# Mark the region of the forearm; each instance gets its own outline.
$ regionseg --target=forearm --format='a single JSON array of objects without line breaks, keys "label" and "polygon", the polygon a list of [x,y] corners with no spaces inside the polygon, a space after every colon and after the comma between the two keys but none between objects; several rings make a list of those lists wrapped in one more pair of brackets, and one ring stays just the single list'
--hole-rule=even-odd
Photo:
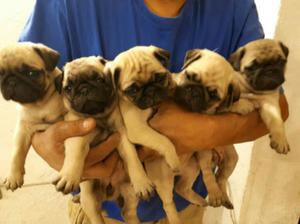
[{"label": "forearm", "polygon": [[[239,143],[243,142],[252,141],[268,133],[267,129],[260,117],[259,113],[256,111],[244,116],[233,114],[228,114],[220,116],[215,116],[216,127],[213,131],[215,137],[213,141],[211,142],[213,147],[225,145],[235,143]],[[289,114],[288,109],[288,104],[286,99],[284,95],[280,95],[280,104],[282,115],[283,120],[287,119]]]},{"label": "forearm", "polygon": [[[202,150],[214,148],[214,147],[254,140],[257,138],[262,136],[268,132],[257,111],[245,116],[243,116],[231,113],[219,115],[208,115],[189,112],[181,108],[172,102],[167,102],[160,107],[158,112],[150,122],[152,127],[169,138],[175,145],[178,153],[183,153],[192,152],[196,150]],[[280,103],[283,119],[286,120],[288,116],[288,104],[283,94],[280,98]]]}]

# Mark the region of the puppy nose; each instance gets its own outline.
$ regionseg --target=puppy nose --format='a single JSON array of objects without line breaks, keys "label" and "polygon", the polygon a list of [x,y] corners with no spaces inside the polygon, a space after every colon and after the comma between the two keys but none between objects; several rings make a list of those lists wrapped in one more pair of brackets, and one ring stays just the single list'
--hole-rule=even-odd
[{"label": "puppy nose", "polygon": [[16,83],[16,81],[11,79],[9,80],[8,81],[8,85],[12,87],[15,87]]},{"label": "puppy nose", "polygon": [[148,87],[148,89],[147,87],[145,91],[146,95],[151,96],[153,96],[155,93],[155,88],[151,86]]},{"label": "puppy nose", "polygon": [[81,95],[85,95],[85,97],[88,93],[88,87],[83,87],[80,91]]}]

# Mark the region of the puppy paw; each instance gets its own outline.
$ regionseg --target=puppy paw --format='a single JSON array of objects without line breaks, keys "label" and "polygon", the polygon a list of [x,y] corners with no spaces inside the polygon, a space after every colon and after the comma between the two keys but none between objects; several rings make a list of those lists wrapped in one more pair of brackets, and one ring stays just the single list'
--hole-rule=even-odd
[{"label": "puppy paw", "polygon": [[282,154],[287,154],[290,150],[289,144],[288,143],[286,139],[287,138],[281,137],[274,137],[270,135],[270,147],[275,150],[276,150],[277,153]]},{"label": "puppy paw", "polygon": [[154,191],[154,186],[151,181],[147,178],[144,178],[143,180],[133,183],[133,187],[135,192],[136,192],[137,197],[144,200],[148,200],[152,195],[153,197]]},{"label": "puppy paw", "polygon": [[232,107],[231,111],[237,113],[241,115],[245,115],[250,113],[255,110],[256,106],[250,101],[245,99],[241,99]]},{"label": "puppy paw", "polygon": [[81,176],[82,175],[79,175],[74,172],[63,172],[61,171],[57,178],[52,182],[55,186],[56,184],[56,190],[63,193],[63,194],[67,194],[72,192],[78,189],[79,187]]},{"label": "puppy paw", "polygon": [[24,182],[24,174],[21,172],[13,172],[15,173],[11,173],[5,180],[4,183],[7,190],[9,190],[13,191],[22,186]]},{"label": "puppy paw", "polygon": [[208,205],[214,207],[219,207],[221,206],[224,201],[225,203],[225,199],[221,190],[219,189],[214,189],[213,191],[209,193],[208,198]]},{"label": "puppy paw", "polygon": [[187,200],[191,203],[198,206],[204,207],[208,205],[207,201],[199,195],[196,193],[190,188],[186,189],[179,187],[176,186],[175,190],[180,196]]},{"label": "puppy paw", "polygon": [[222,203],[222,205],[226,208],[232,210],[234,209],[234,207],[232,203],[230,203],[232,202],[228,200]]},{"label": "puppy paw", "polygon": [[223,206],[228,209],[234,209],[234,207],[232,203],[229,199],[229,198],[227,194],[223,192],[222,195],[222,200],[221,198],[222,204]]},{"label": "puppy paw", "polygon": [[77,204],[80,203],[80,194],[76,194],[78,195],[73,195],[72,199],[72,203],[73,202]]}]

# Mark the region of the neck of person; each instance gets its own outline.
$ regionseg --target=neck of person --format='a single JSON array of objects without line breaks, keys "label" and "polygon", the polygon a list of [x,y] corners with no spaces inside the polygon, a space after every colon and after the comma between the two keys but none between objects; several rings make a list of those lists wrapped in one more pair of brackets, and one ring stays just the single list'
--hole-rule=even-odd
[{"label": "neck of person", "polygon": [[162,17],[170,18],[175,17],[179,15],[182,8],[183,7],[186,0],[144,0],[145,3],[149,10],[156,15]]}]

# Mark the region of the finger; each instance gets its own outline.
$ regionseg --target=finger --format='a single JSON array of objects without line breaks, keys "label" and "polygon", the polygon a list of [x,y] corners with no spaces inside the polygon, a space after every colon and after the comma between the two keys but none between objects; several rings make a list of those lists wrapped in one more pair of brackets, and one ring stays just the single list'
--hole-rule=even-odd
[{"label": "finger", "polygon": [[53,128],[53,136],[54,140],[58,142],[63,141],[68,138],[78,136],[82,136],[87,134],[91,132],[96,126],[96,121],[92,118],[88,118],[86,119],[82,119],[74,121],[62,121],[57,123],[49,128]]},{"label": "finger", "polygon": [[105,160],[105,162],[101,162],[94,165],[90,167],[84,171],[83,177],[89,179],[94,179],[109,178],[112,174],[119,159],[118,152],[114,153]]},{"label": "finger", "polygon": [[116,167],[117,163],[120,158],[118,152],[116,152],[112,153],[105,161],[104,159],[104,163],[107,167],[111,167],[112,168],[111,173],[113,172],[113,171]]},{"label": "finger", "polygon": [[87,154],[86,162],[87,166],[91,166],[101,161],[107,157],[112,151],[116,149],[119,144],[120,140],[120,136],[119,133],[114,133],[105,141],[101,143],[97,146],[91,149],[88,155]]}]

